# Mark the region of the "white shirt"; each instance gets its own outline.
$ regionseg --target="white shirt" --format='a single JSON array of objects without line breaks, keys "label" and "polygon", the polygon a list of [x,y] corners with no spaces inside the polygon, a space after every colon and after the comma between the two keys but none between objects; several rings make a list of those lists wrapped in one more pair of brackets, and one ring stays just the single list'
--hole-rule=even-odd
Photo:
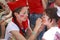
[{"label": "white shirt", "polygon": [[45,32],[42,38],[46,40],[55,40],[55,35],[57,32],[60,33],[60,29],[57,27],[53,27],[51,28],[47,31]]},{"label": "white shirt", "polygon": [[[5,36],[5,40],[8,40],[10,36],[11,38],[12,34],[10,32],[14,30],[16,30],[20,32],[20,30],[17,25],[13,22],[11,22],[13,21],[9,22],[8,27],[7,25]],[[28,28],[30,24],[29,23],[30,23],[28,19],[28,26]],[[28,29],[24,30],[27,31],[27,30]]]},{"label": "white shirt", "polygon": [[20,31],[18,27],[15,23],[11,22],[10,22],[7,27],[6,29],[5,38],[6,40],[10,39],[8,38],[12,36],[12,34],[10,32],[14,30]]}]

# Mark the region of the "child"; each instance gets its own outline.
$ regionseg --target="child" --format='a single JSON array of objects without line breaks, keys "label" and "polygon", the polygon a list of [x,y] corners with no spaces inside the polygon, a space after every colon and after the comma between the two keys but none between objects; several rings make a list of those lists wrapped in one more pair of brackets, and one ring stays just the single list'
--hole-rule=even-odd
[{"label": "child", "polygon": [[55,8],[47,8],[45,11],[45,13],[42,18],[43,22],[43,24],[47,26],[48,29],[44,34],[42,38],[42,40],[58,40],[59,39],[60,40],[60,36],[57,35],[60,35],[60,29],[58,27],[58,23],[57,23],[60,18],[57,14],[58,14],[57,11],[57,9]]}]

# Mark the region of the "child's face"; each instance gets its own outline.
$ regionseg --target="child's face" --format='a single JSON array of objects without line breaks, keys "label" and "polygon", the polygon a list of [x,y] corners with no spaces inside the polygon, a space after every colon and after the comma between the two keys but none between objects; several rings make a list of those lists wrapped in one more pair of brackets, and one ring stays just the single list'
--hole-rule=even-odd
[{"label": "child's face", "polygon": [[26,21],[28,17],[28,7],[23,7],[18,15],[16,15],[17,19],[22,21]]},{"label": "child's face", "polygon": [[50,20],[49,22],[49,17],[45,14],[47,13],[43,14],[42,19],[43,24],[47,26],[48,24],[49,26]]}]

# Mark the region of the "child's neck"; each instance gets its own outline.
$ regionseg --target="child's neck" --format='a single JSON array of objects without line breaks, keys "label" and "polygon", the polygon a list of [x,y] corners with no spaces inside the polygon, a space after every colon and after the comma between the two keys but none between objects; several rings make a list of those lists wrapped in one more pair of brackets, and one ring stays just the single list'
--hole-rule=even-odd
[{"label": "child's neck", "polygon": [[48,25],[48,27],[46,28],[51,29],[49,28],[54,27],[58,25],[56,24],[51,24],[53,25]]}]

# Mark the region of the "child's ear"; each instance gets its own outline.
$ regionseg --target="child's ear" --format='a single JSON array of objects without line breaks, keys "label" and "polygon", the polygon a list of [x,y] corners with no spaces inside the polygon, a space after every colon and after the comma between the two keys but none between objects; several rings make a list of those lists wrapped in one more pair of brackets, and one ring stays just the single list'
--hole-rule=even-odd
[{"label": "child's ear", "polygon": [[48,20],[50,21],[48,22],[53,23],[53,20],[51,19]]},{"label": "child's ear", "polygon": [[55,20],[53,18],[51,21],[51,24],[54,24],[55,22]]},{"label": "child's ear", "polygon": [[49,22],[53,21],[51,20],[53,19],[49,19]]}]

